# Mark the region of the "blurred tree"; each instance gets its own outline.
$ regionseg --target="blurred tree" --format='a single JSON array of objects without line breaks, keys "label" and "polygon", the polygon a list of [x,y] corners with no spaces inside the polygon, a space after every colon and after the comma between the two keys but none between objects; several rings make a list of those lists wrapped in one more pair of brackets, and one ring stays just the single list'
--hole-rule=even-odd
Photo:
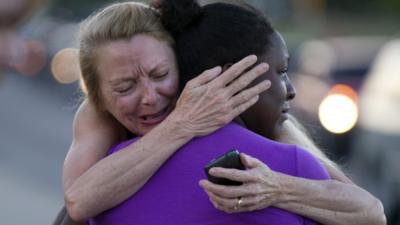
[{"label": "blurred tree", "polygon": [[[398,0],[385,0],[387,1],[383,1],[382,0],[381,5],[386,11],[391,12],[394,14],[398,15],[400,12],[400,1]],[[382,4],[385,3],[387,4]]]}]

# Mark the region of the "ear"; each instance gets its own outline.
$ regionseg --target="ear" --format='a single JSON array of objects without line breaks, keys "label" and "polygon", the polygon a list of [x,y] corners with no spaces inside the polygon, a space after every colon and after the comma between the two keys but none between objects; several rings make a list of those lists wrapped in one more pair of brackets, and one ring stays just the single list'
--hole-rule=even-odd
[{"label": "ear", "polygon": [[222,72],[223,72],[230,68],[233,64],[234,63],[226,63],[228,64],[224,64],[222,68]]}]

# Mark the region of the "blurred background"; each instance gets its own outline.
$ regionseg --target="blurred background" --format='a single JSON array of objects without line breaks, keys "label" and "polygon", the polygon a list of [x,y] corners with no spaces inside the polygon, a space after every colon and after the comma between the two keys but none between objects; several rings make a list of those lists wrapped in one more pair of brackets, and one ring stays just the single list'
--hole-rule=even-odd
[{"label": "blurred background", "polygon": [[[291,53],[290,75],[297,89],[297,97],[293,104],[294,113],[309,129],[312,136],[328,153],[332,158],[339,162],[353,180],[383,201],[389,225],[400,225],[400,98],[400,0],[347,1],[343,0],[248,0],[258,8],[264,11],[286,39]],[[79,71],[77,64],[76,40],[79,22],[94,10],[114,1],[108,0],[0,0],[0,203],[0,223],[7,225],[32,224],[51,224],[63,202],[61,174],[63,161],[71,140],[71,131],[73,116],[81,96],[78,83]]]}]

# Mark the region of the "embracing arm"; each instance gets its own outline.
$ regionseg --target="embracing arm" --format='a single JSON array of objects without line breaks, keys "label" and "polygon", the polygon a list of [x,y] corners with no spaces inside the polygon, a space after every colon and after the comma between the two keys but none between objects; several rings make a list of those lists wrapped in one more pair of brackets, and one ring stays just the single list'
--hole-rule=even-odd
[{"label": "embracing arm", "polygon": [[381,202],[369,193],[356,185],[340,170],[338,166],[327,157],[315,144],[310,137],[307,136],[307,132],[303,126],[292,115],[284,124],[283,132],[280,138],[281,142],[299,145],[317,158],[327,171],[332,180],[313,180],[284,175],[280,175],[286,193],[282,196],[294,201],[284,201],[277,206],[305,216],[326,225],[365,224],[377,225],[386,224],[386,220]]},{"label": "embracing arm", "polygon": [[73,139],[64,162],[63,175],[63,179],[64,195],[66,206],[68,209],[68,214],[72,214],[72,218],[77,221],[81,219],[75,213],[75,209],[71,209],[71,204],[70,192],[75,181],[86,171],[96,163],[106,156],[109,148],[115,143],[119,141],[123,138],[124,130],[117,122],[110,117],[96,111],[94,106],[87,100],[84,100],[75,114],[73,125]]},{"label": "embracing arm", "polygon": [[[329,225],[344,225],[361,224],[382,225],[386,224],[386,220],[381,202],[364,190],[354,184],[340,171],[334,168],[327,168],[332,177],[338,180],[314,180],[296,177],[272,171],[265,164],[254,158],[248,156],[241,159],[248,169],[244,171],[220,168],[209,171],[213,176],[222,177],[242,182],[245,184],[234,187],[213,184],[207,180],[203,180],[199,183],[205,190],[216,208],[229,213],[251,211],[273,206],[310,218],[322,224]],[[240,209],[235,209],[238,203],[238,198],[242,198],[242,203]]]},{"label": "embracing arm", "polygon": [[[108,157],[102,158],[105,156],[89,150],[96,146],[76,146],[72,145],[65,162],[64,179],[65,201],[66,207],[71,217],[77,221],[82,221],[118,204],[137,191],[168,157],[177,149],[191,138],[189,135],[181,134],[178,128],[172,124],[162,123],[141,139],[129,146],[123,151],[116,152]],[[79,141],[86,144],[89,141]],[[75,174],[81,174],[77,178]],[[92,138],[90,142],[96,140]],[[71,178],[75,175],[75,179]]]},{"label": "embracing arm", "polygon": [[[75,120],[74,131],[74,141],[66,158],[64,168],[64,187],[65,203],[69,214],[75,221],[83,221],[119,204],[140,189],[157,170],[176,150],[195,136],[209,134],[227,123],[256,102],[260,93],[268,88],[271,83],[265,82],[244,90],[254,79],[265,72],[267,68],[265,64],[261,64],[246,72],[243,72],[257,61],[255,56],[243,59],[221,74],[221,68],[214,68],[205,72],[188,83],[178,101],[175,110],[162,122],[139,140],[125,147],[123,151],[119,151],[105,158],[107,150],[112,142],[109,141],[108,132],[99,132],[99,129],[89,129],[85,125],[89,116],[83,117],[81,122],[78,115]],[[93,108],[92,113],[96,114]]]},{"label": "embracing arm", "polygon": [[339,225],[356,224],[360,225],[365,224],[375,225],[386,224],[386,220],[381,202],[369,193],[354,184],[340,171],[335,168],[331,167],[327,169],[333,180],[313,180],[296,177],[283,174],[278,174],[282,193],[278,196],[282,197],[274,206],[305,216],[326,225]]}]

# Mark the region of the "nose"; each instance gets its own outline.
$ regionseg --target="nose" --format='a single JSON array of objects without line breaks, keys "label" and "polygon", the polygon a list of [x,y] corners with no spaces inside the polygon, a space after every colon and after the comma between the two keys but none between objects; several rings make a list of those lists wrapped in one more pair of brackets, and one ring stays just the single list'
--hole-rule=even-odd
[{"label": "nose", "polygon": [[286,100],[288,100],[289,101],[294,99],[296,95],[296,91],[295,88],[289,79],[289,77],[286,82],[287,95]]},{"label": "nose", "polygon": [[146,82],[145,82],[143,86],[142,100],[142,104],[145,105],[155,105],[157,101],[157,92],[155,88],[150,84]]}]

